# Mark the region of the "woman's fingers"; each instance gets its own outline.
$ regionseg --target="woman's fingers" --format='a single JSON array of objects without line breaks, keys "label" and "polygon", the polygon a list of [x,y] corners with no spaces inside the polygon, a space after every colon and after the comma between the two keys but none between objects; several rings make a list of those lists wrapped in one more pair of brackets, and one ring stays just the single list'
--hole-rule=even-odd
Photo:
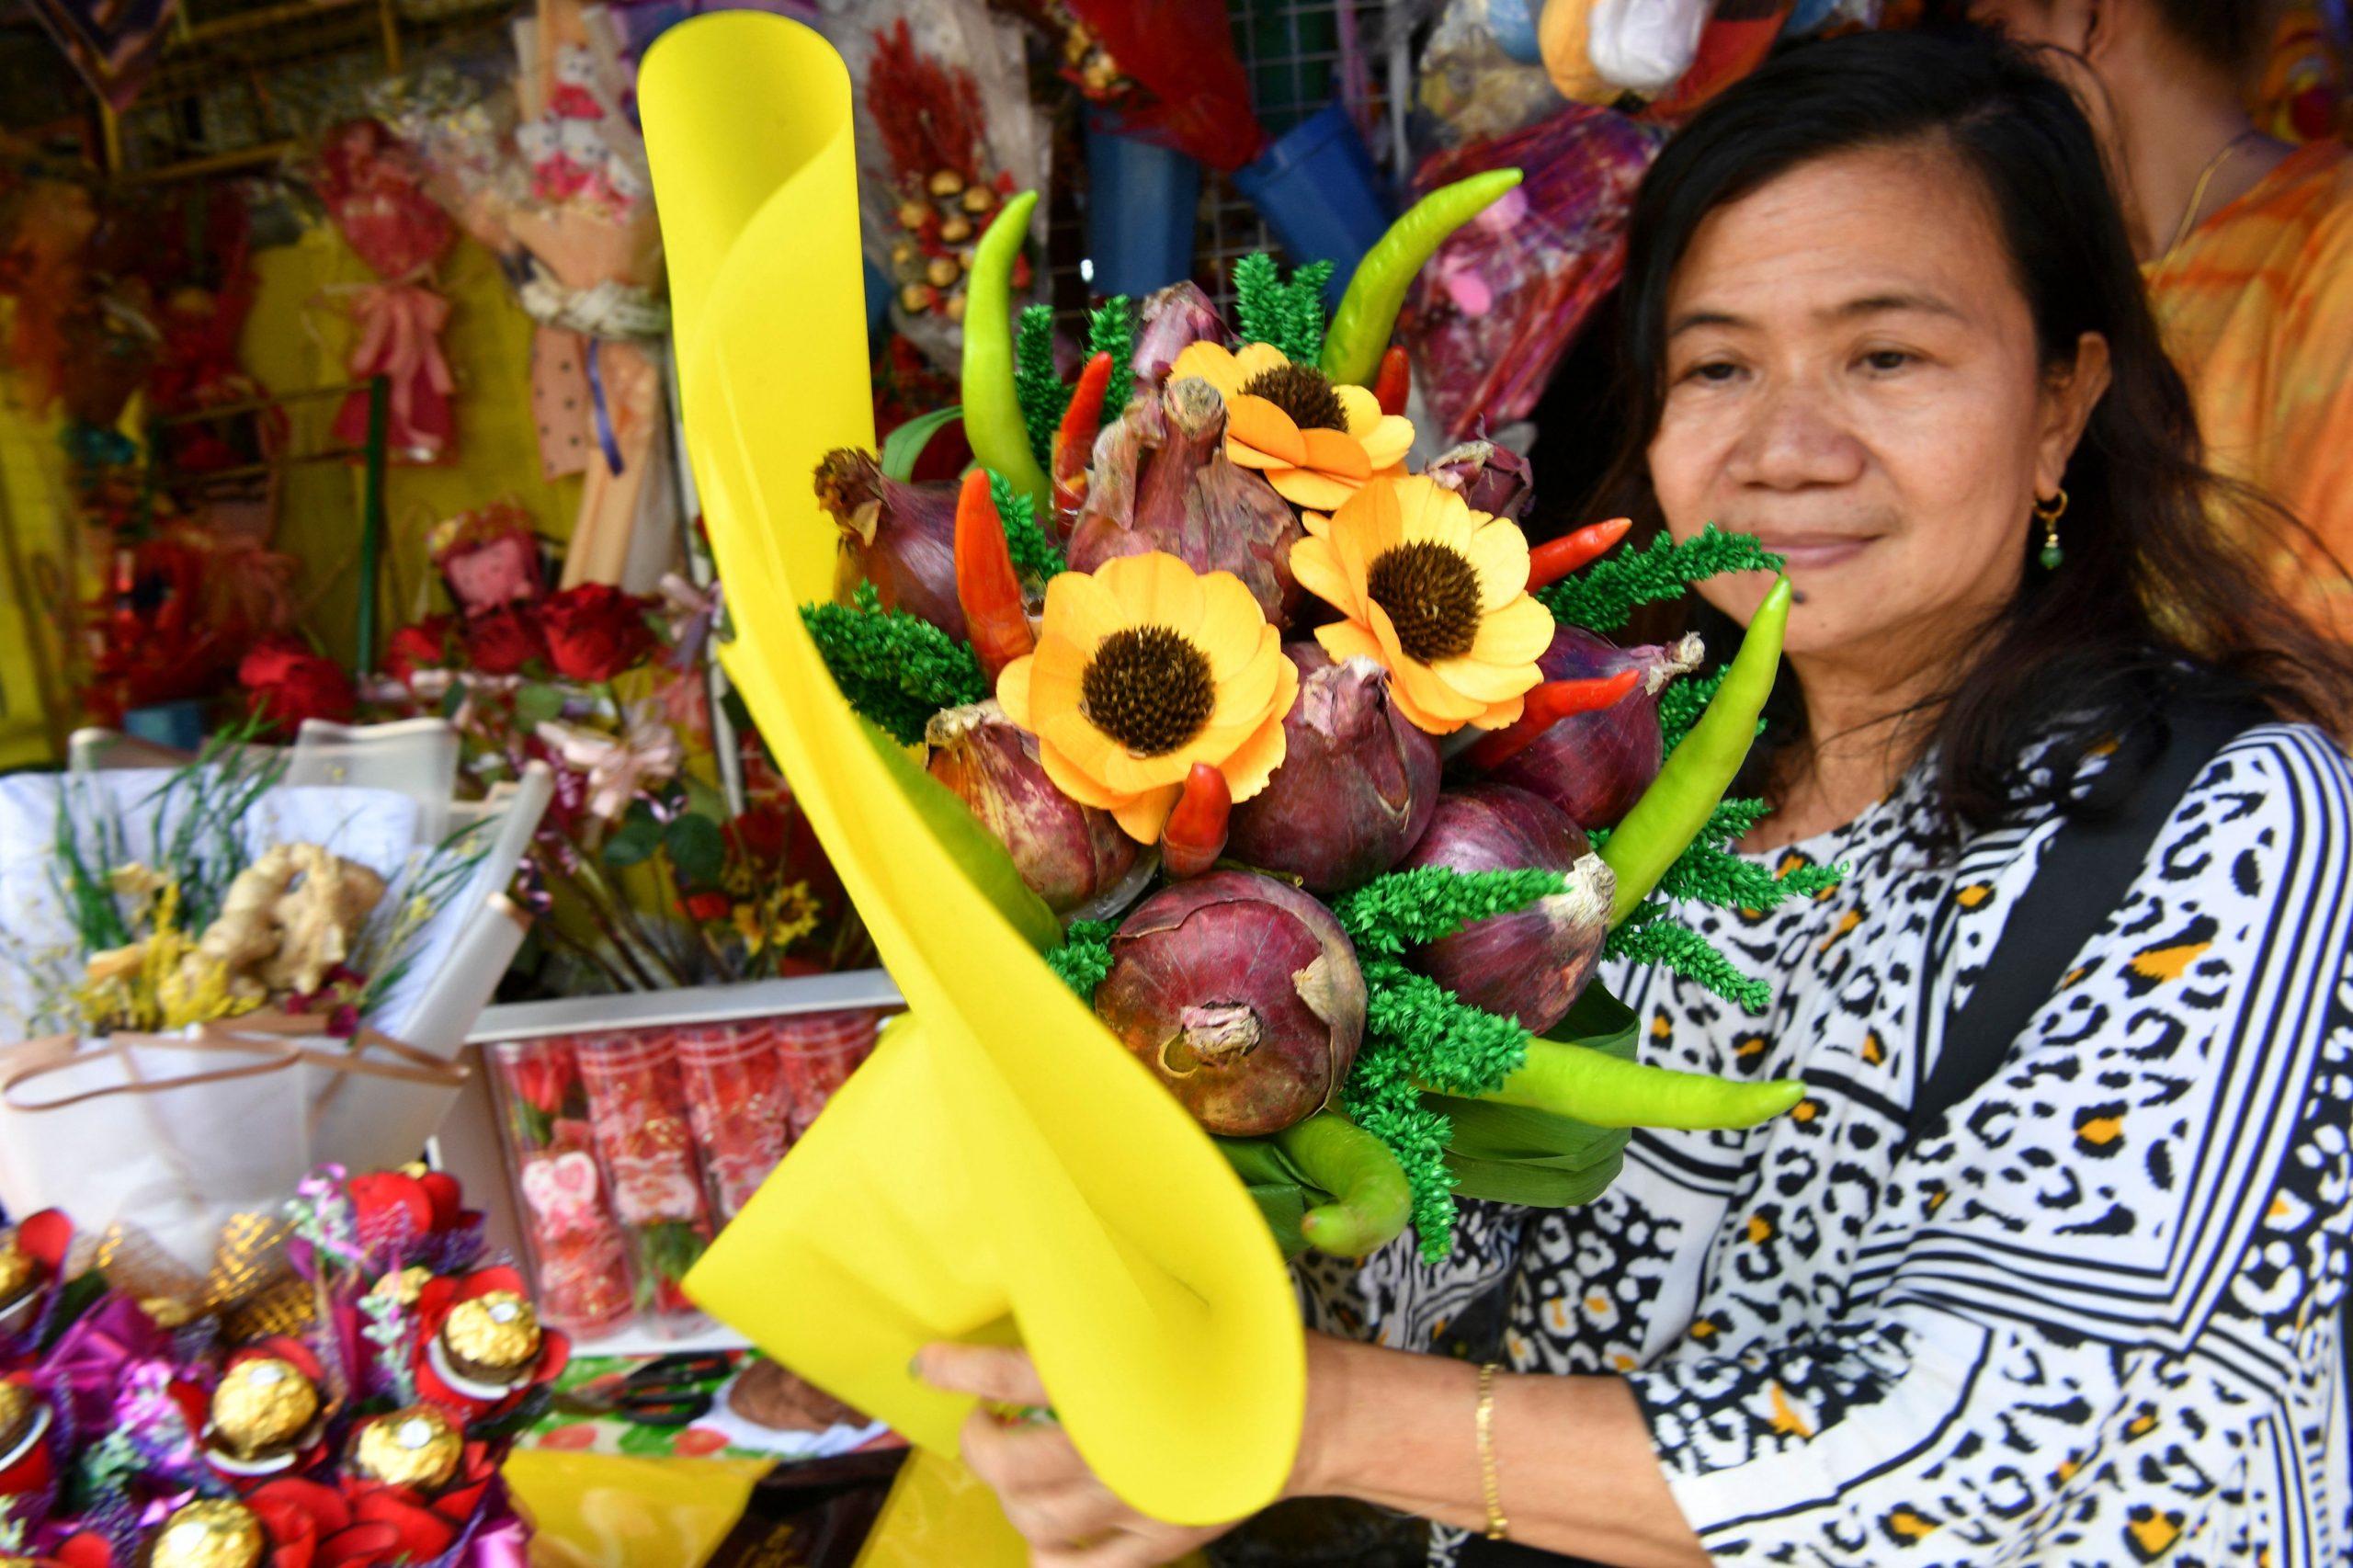
[{"label": "woman's fingers", "polygon": [[938,1388],[1009,1404],[1037,1405],[1047,1403],[1047,1396],[1028,1354],[1019,1348],[938,1343],[925,1346],[915,1358],[916,1374]]}]

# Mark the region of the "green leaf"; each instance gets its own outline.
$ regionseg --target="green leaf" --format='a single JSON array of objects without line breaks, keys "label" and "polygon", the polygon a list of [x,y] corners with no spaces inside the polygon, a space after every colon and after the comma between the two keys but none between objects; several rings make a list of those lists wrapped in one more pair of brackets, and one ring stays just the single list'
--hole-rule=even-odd
[{"label": "green leaf", "polygon": [[649,815],[640,818],[632,815],[605,843],[603,854],[606,864],[610,868],[624,869],[642,863],[665,842],[662,825]]},{"label": "green leaf", "polygon": [[878,461],[883,476],[903,483],[908,481],[924,450],[941,429],[961,419],[961,405],[953,405],[910,419],[895,427],[883,440]]},{"label": "green leaf", "polygon": [[454,722],[464,706],[469,688],[461,679],[453,679],[442,695],[438,704],[438,715],[445,721]]},{"label": "green leaf", "polygon": [[672,818],[665,830],[663,843],[676,873],[684,883],[704,887],[718,882],[724,871],[724,840],[718,824],[709,817],[689,813]]},{"label": "green leaf", "polygon": [[690,812],[722,824],[731,817],[724,797],[713,787],[700,778],[688,774],[684,779],[684,792]]},{"label": "green leaf", "polygon": [[1004,844],[972,814],[961,799],[930,775],[870,720],[859,726],[918,814],[964,871],[969,880],[1029,943],[1041,953],[1058,946],[1064,937],[1061,922],[1040,898],[1023,882]]},{"label": "green leaf", "polygon": [[535,728],[540,723],[558,720],[562,715],[565,703],[565,694],[554,686],[529,682],[519,688],[515,697],[516,714],[519,722]]}]

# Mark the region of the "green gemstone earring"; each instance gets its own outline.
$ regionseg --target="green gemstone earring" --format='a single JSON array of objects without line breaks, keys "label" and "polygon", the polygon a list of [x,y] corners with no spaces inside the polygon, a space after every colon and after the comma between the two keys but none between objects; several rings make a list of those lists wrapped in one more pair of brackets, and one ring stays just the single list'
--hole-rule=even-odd
[{"label": "green gemstone earring", "polygon": [[2045,539],[2038,558],[2045,570],[2055,571],[2064,562],[2064,552],[2059,540],[2058,523],[2067,509],[2070,498],[2063,487],[2051,503],[2036,505],[2033,516],[2044,526]]}]

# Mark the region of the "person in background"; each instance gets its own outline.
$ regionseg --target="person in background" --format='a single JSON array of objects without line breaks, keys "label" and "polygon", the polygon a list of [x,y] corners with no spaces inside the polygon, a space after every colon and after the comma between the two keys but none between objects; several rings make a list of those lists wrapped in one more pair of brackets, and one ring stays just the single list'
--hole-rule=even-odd
[{"label": "person in background", "polygon": [[2256,130],[2245,103],[2274,39],[2277,0],[1971,0],[1972,17],[1999,26],[2021,42],[2068,51],[2091,76],[2083,95],[2118,182],[2155,312],[2171,353],[2191,383],[2210,464],[2269,494],[2304,523],[2310,536],[2287,540],[2269,564],[2288,594],[2320,628],[2353,641],[2353,592],[2332,563],[2353,560],[2353,152],[2333,136],[2296,149]]}]

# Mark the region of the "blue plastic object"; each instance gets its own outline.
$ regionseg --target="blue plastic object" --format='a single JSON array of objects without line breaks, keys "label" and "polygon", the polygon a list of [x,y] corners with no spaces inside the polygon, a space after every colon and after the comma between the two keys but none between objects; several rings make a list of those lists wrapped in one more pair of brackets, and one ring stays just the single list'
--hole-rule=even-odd
[{"label": "blue plastic object", "polygon": [[181,752],[194,753],[202,750],[206,736],[202,706],[195,700],[182,699],[125,711],[121,729],[128,736]]},{"label": "blue plastic object", "polygon": [[1498,48],[1515,62],[1532,65],[1542,62],[1537,20],[1543,0],[1487,0],[1487,22]]},{"label": "blue plastic object", "polygon": [[894,294],[891,280],[870,258],[864,262],[864,291],[868,330],[870,340],[879,339]]},{"label": "blue plastic object", "polygon": [[1090,112],[1085,132],[1087,180],[1086,234],[1091,273],[1087,286],[1096,296],[1125,295],[1139,301],[1157,290],[1192,276],[1201,165],[1183,153],[1114,131],[1108,118]]},{"label": "blue plastic object", "polygon": [[1362,256],[1383,236],[1394,215],[1387,190],[1347,110],[1336,102],[1317,112],[1275,141],[1263,154],[1233,175],[1233,186],[1256,208],[1293,267],[1325,258],[1335,263],[1327,291],[1328,302],[1336,306]]}]

